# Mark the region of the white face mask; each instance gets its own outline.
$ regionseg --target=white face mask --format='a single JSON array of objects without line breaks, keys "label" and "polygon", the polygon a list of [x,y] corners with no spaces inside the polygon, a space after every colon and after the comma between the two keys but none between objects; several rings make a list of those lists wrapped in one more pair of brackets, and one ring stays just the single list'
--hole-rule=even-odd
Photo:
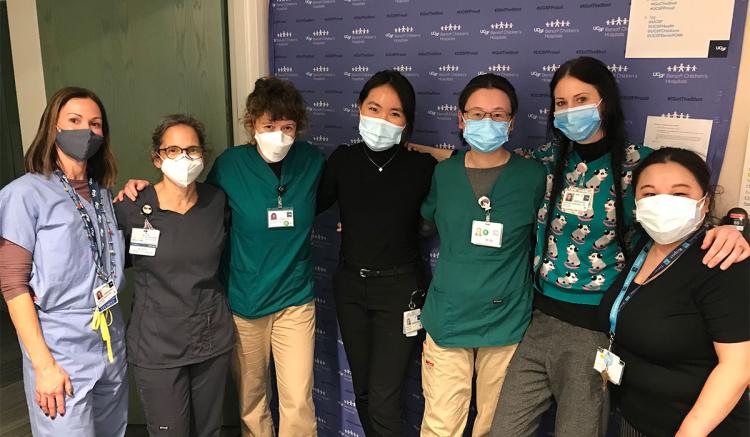
[{"label": "white face mask", "polygon": [[636,202],[636,219],[655,242],[661,244],[670,244],[685,238],[701,226],[705,216],[702,210],[706,199],[705,195],[700,201],[685,197],[664,194],[643,198]]},{"label": "white face mask", "polygon": [[192,160],[183,154],[174,159],[163,158],[162,160],[161,169],[163,174],[176,184],[183,187],[186,187],[195,181],[202,171],[204,167],[203,159],[201,158]]},{"label": "white face mask", "polygon": [[376,152],[383,151],[389,149],[400,142],[402,133],[405,127],[399,126],[382,119],[360,115],[359,131],[360,135],[367,146],[372,150]]},{"label": "white face mask", "polygon": [[273,132],[256,133],[254,137],[261,153],[268,161],[273,163],[278,162],[284,159],[294,142],[294,137],[289,136],[280,131],[271,131]]}]

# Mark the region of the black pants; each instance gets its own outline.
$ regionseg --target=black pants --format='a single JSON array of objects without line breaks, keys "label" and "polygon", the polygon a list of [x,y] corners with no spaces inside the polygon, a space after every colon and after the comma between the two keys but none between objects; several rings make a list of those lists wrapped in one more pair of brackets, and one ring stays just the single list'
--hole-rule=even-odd
[{"label": "black pants", "polygon": [[363,278],[357,273],[340,267],[334,278],[334,291],[338,318],[343,342],[351,370],[357,408],[360,420],[367,437],[401,437],[401,389],[408,365],[417,337],[406,337],[403,333],[403,312],[407,310],[412,291],[421,286],[418,272],[385,277]]},{"label": "black pants", "polygon": [[161,369],[150,369],[132,365],[133,371],[139,395],[143,404],[149,435],[163,437],[220,437],[223,399],[231,353],[226,353],[219,356],[200,363],[175,368]]}]

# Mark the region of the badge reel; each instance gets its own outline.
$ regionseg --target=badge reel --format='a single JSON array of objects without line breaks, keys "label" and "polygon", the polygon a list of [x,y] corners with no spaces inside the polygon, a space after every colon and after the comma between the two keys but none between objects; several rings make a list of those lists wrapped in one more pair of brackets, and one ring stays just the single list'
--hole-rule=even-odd
[{"label": "badge reel", "polygon": [[423,328],[421,321],[421,308],[417,308],[414,302],[414,296],[421,291],[416,289],[411,295],[408,310],[403,313],[403,334],[407,337],[413,337],[417,335],[419,330]]},{"label": "badge reel", "polygon": [[614,337],[610,337],[610,342],[608,350],[600,347],[597,349],[595,361],[593,368],[601,374],[603,385],[606,389],[607,382],[611,382],[616,385],[620,385],[624,369],[625,364],[620,358],[620,357],[612,352],[612,348]]},{"label": "badge reel", "polygon": [[[560,211],[574,215],[584,215],[592,209],[594,196],[595,192],[594,188],[588,188],[577,186],[569,186],[562,191],[561,198],[561,202]],[[576,166],[575,173],[579,175],[577,180],[585,179],[585,174],[588,168],[586,164],[582,162]]]},{"label": "badge reel", "polygon": [[502,243],[503,225],[500,223],[495,223],[490,221],[491,200],[486,196],[483,196],[478,199],[479,206],[485,211],[486,216],[485,221],[475,220],[472,223],[471,244],[489,247],[500,248]]},{"label": "badge reel", "polygon": [[268,229],[281,228],[289,228],[294,227],[294,210],[292,207],[284,208],[282,202],[282,194],[286,191],[286,187],[282,185],[277,187],[277,208],[268,208],[267,212],[268,224]]},{"label": "badge reel", "polygon": [[129,253],[133,255],[150,256],[155,256],[159,241],[160,231],[154,228],[149,222],[149,218],[153,211],[152,207],[145,203],[141,211],[145,218],[143,228],[132,228]]}]

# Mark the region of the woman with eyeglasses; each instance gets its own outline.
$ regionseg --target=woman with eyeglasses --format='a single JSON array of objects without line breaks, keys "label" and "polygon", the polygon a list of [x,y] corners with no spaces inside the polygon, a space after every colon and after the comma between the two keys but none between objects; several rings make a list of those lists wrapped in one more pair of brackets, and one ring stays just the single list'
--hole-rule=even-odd
[{"label": "woman with eyeglasses", "polygon": [[[601,376],[593,368],[598,348],[606,348],[609,341],[597,322],[597,307],[605,291],[619,276],[640,234],[634,223],[635,200],[632,182],[637,165],[653,151],[647,147],[633,144],[627,139],[624,115],[617,81],[604,63],[592,57],[579,57],[565,62],[555,73],[550,84],[550,117],[548,129],[552,141],[526,153],[546,167],[546,194],[538,213],[536,234],[534,310],[531,323],[508,368],[507,380],[499,399],[491,433],[491,437],[514,437],[535,435],[543,414],[556,402],[555,436],[601,436],[606,433],[609,414],[609,395]],[[700,244],[709,249],[702,261],[711,268],[721,263],[722,269],[746,258],[750,252],[747,243],[736,229],[724,227],[708,231]]]},{"label": "woman with eyeglasses", "polygon": [[[270,76],[257,80],[245,103],[244,125],[251,139],[251,143],[226,149],[215,161],[205,181],[225,192],[232,219],[227,247],[222,256],[222,281],[226,288],[234,326],[234,347],[230,367],[237,385],[243,436],[271,437],[277,434],[270,408],[271,379],[270,364],[274,362],[279,401],[278,435],[308,437],[317,436],[317,424],[312,396],[315,335],[315,310],[310,239],[315,214],[317,186],[324,166],[324,156],[315,146],[300,138],[307,124],[306,108],[301,94],[291,82]],[[149,181],[130,180],[119,196],[135,199]],[[220,227],[224,217],[212,226]],[[212,254],[217,262],[220,254]],[[204,227],[194,232],[205,232]]]},{"label": "woman with eyeglasses", "polygon": [[139,395],[144,407],[149,435],[155,436],[182,436],[201,437],[218,436],[221,428],[222,404],[233,342],[233,324],[224,289],[219,280],[219,265],[227,234],[225,221],[226,199],[224,192],[215,186],[196,182],[204,167],[205,137],[203,125],[193,117],[179,114],[165,117],[152,134],[152,164],[164,173],[161,181],[144,189],[135,202],[128,199],[115,205],[119,227],[124,231],[128,250],[126,265],[133,266],[135,286],[133,309],[127,332],[128,361],[133,371]]},{"label": "woman with eyeglasses", "polygon": [[515,89],[507,79],[489,73],[473,78],[459,94],[458,126],[470,149],[438,164],[433,175],[431,189],[421,208],[422,218],[436,225],[440,238],[440,254],[421,317],[427,334],[423,349],[422,376],[425,410],[421,432],[422,437],[461,435],[466,425],[474,386],[477,409],[472,435],[478,437],[488,435],[508,364],[530,321],[532,300],[531,261],[531,244],[537,208],[544,195],[544,169],[540,164],[520,157],[503,148],[513,128],[518,107]]}]

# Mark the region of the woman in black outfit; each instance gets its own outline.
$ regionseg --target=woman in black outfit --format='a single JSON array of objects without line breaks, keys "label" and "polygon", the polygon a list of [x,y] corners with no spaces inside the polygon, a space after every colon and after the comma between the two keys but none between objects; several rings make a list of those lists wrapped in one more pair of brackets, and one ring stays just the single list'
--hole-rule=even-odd
[{"label": "woman in black outfit", "polygon": [[734,264],[726,270],[708,268],[701,261],[705,253],[700,246],[710,214],[713,195],[710,185],[710,174],[705,162],[695,153],[684,149],[662,148],[645,158],[633,175],[636,199],[636,218],[648,235],[634,253],[635,257],[604,296],[599,309],[600,322],[614,340],[612,355],[603,350],[598,354],[611,359],[605,375],[616,376],[620,359],[624,364],[621,387],[613,386],[613,400],[619,401],[622,417],[621,437],[659,436],[680,437],[705,436],[748,436],[750,416],[748,389],[750,382],[750,259]]},{"label": "woman in black outfit", "polygon": [[404,147],[414,129],[415,93],[409,81],[395,70],[377,72],[365,84],[359,95],[360,118],[359,131],[364,141],[350,146],[341,145],[330,156],[320,182],[317,208],[320,213],[338,201],[342,228],[342,239],[339,267],[333,279],[334,292],[341,333],[351,370],[358,413],[366,436],[401,436],[401,387],[417,337],[403,334],[403,313],[408,310],[412,293],[423,286],[422,280],[423,272],[418,241],[421,202],[429,191],[432,174],[436,161],[428,155],[410,151]]},{"label": "woman in black outfit", "polygon": [[162,120],[153,133],[152,163],[165,174],[160,182],[143,190],[136,201],[126,200],[115,205],[118,225],[124,231],[129,253],[127,259],[134,269],[135,287],[133,309],[127,331],[127,353],[144,408],[148,431],[151,436],[200,437],[218,437],[221,430],[222,406],[234,335],[232,319],[224,289],[218,278],[219,263],[227,235],[225,220],[226,197],[223,191],[211,185],[194,182],[203,169],[205,133],[202,124],[194,118],[184,115],[171,115]]}]

